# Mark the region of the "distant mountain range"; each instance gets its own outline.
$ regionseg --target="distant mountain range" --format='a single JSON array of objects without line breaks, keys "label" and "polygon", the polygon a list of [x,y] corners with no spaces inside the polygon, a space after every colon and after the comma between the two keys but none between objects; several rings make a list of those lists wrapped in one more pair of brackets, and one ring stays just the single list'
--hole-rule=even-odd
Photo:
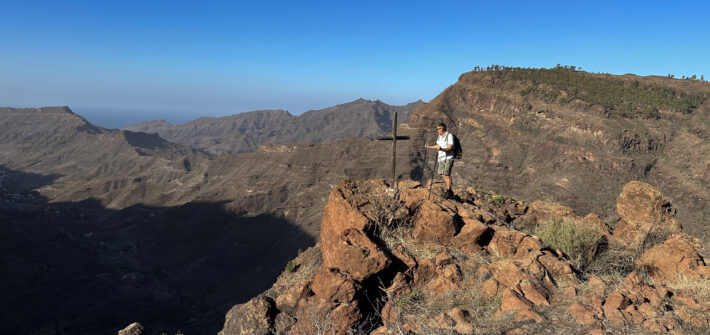
[{"label": "distant mountain range", "polygon": [[265,110],[236,114],[224,117],[202,117],[190,122],[178,125],[171,124],[163,120],[148,121],[128,126],[124,130],[154,133],[169,141],[202,149],[215,154],[226,153],[238,154],[255,151],[261,145],[271,143],[298,143],[302,142],[323,143],[330,143],[340,139],[366,136],[371,138],[391,132],[393,114],[398,111],[398,124],[402,123],[414,109],[424,103],[420,100],[403,106],[392,106],[379,101],[359,99],[351,102],[319,110],[312,110],[296,116],[282,110]]}]

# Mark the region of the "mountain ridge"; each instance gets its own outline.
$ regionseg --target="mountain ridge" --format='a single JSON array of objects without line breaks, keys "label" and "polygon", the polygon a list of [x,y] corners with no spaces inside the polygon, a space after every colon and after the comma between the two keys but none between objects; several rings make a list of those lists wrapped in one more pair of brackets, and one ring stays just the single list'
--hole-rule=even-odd
[{"label": "mountain ridge", "polygon": [[328,143],[345,138],[363,136],[373,137],[391,132],[392,115],[395,111],[399,113],[399,125],[403,122],[413,109],[422,104],[421,100],[402,106],[392,106],[378,100],[374,101],[361,99],[318,110],[311,110],[296,116],[282,110],[264,110],[235,114],[223,117],[203,117],[178,125],[157,121],[147,121],[123,128],[129,130],[156,133],[168,140],[206,150],[214,154],[225,153],[239,154],[253,151],[263,144],[312,142],[317,143]]}]

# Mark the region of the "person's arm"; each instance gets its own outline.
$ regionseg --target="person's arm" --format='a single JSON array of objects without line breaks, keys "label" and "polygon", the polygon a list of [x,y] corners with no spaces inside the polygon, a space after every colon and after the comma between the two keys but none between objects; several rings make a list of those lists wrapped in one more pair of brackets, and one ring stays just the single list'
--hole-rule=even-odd
[{"label": "person's arm", "polygon": [[446,137],[447,147],[443,148],[440,148],[437,144],[437,147],[439,147],[439,150],[446,152],[453,150],[453,136],[452,136],[449,134],[448,133]]}]

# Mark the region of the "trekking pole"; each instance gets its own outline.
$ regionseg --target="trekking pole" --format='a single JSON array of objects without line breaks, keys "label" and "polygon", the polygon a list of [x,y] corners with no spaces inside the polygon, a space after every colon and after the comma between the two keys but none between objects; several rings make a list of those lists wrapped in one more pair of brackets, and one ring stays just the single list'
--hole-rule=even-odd
[{"label": "trekking pole", "polygon": [[427,200],[430,200],[431,192],[433,184],[434,178],[434,173],[437,167],[438,163],[438,153],[437,151],[437,155],[434,155],[435,161],[434,168],[433,168],[431,173],[431,177],[429,181],[430,184],[429,189]]}]

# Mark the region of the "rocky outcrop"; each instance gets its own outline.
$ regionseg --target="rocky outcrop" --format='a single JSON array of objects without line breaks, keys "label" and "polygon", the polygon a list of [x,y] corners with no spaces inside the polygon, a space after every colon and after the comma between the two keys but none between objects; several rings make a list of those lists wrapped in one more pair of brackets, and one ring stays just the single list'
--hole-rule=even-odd
[{"label": "rocky outcrop", "polygon": [[145,333],[144,327],[140,324],[140,323],[136,322],[127,326],[123,329],[118,331],[118,335],[144,335]]},{"label": "rocky outcrop", "polygon": [[623,189],[617,200],[616,210],[621,219],[615,227],[614,232],[615,242],[626,246],[630,248],[640,248],[648,236],[655,233],[667,234],[679,232],[681,228],[680,224],[675,217],[676,212],[667,199],[662,196],[660,191],[648,184],[636,181],[627,184]]},{"label": "rocky outcrop", "polygon": [[[456,201],[429,196],[427,189],[417,182],[403,181],[398,192],[388,188],[382,180],[343,182],[331,192],[322,222],[320,254],[322,265],[293,279],[286,272],[268,294],[275,300],[275,310],[263,296],[233,308],[224,330],[236,325],[234,317],[244,317],[253,333],[302,334],[332,333],[337,334],[425,334],[449,331],[465,334],[499,332],[491,328],[504,323],[503,333],[527,333],[532,325],[559,322],[560,316],[552,313],[561,305],[578,327],[585,327],[590,334],[606,329],[610,331],[631,327],[654,332],[678,332],[687,327],[707,327],[710,310],[710,301],[697,301],[688,289],[673,284],[677,274],[706,281],[708,268],[687,235],[677,234],[643,252],[637,262],[627,264],[636,269],[619,282],[610,284],[611,277],[584,277],[578,264],[566,258],[564,252],[552,249],[539,237],[523,229],[533,223],[543,225],[551,220],[572,220],[581,229],[591,228],[600,236],[609,238],[609,250],[629,250],[626,243],[617,243],[619,236],[593,213],[582,217],[560,204],[538,202],[529,206],[511,199],[493,203],[484,199],[474,190],[456,190]],[[673,222],[671,205],[656,197],[642,196],[655,194],[651,185],[634,183],[627,186],[619,198],[621,219],[646,233]],[[643,221],[630,213],[647,209],[649,203],[665,210],[647,210]],[[628,234],[630,225],[626,225],[619,234]]]}]

